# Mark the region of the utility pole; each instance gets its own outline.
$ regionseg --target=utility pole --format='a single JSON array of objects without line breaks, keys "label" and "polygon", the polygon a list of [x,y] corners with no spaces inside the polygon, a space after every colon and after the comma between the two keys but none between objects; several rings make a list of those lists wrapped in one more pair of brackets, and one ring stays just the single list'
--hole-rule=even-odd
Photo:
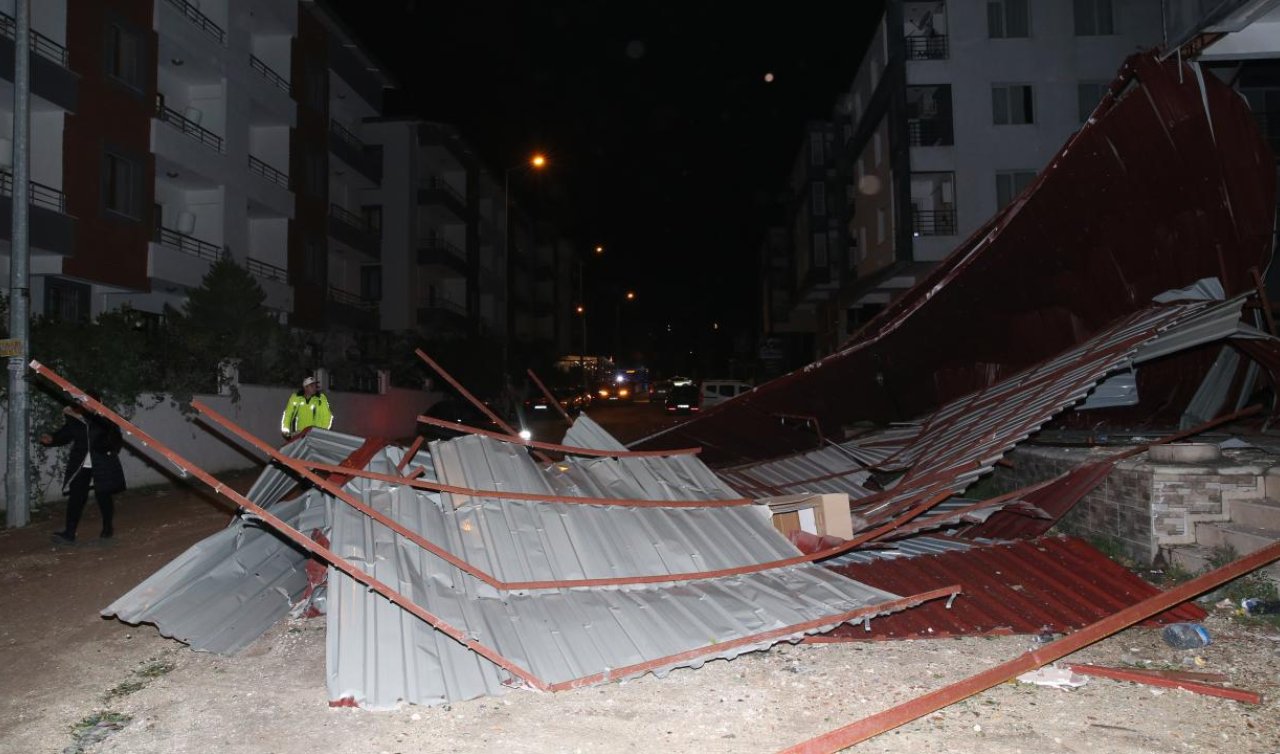
[{"label": "utility pole", "polygon": [[30,75],[29,64],[30,28],[30,0],[15,0],[15,63],[14,67],[12,208],[9,299],[10,311],[9,334],[16,342],[16,353],[8,358],[7,473],[6,477],[7,523],[10,528],[23,527],[30,523],[29,468],[29,404],[26,377],[26,365],[29,354],[29,171]]}]

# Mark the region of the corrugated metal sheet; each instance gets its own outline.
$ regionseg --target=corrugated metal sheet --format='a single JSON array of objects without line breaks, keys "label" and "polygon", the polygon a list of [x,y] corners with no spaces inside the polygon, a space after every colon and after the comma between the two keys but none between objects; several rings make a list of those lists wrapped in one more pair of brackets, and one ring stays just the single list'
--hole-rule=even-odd
[{"label": "corrugated metal sheet", "polygon": [[[335,509],[332,538],[335,551],[366,567],[432,613],[551,684],[569,682],[607,670],[654,662],[653,672],[735,655],[830,627],[826,625],[721,650],[707,647],[885,602],[895,595],[848,580],[810,563],[740,576],[652,585],[497,592],[348,507]],[[380,511],[473,564],[506,580],[562,579],[668,574],[763,563],[797,554],[756,505],[705,509],[575,505],[423,494],[410,488],[374,488],[363,498]],[[332,701],[382,709],[403,701],[426,704],[500,692],[505,674],[355,582],[330,569],[329,690]],[[672,488],[671,478],[716,480],[708,470],[690,467],[691,458],[601,459],[560,464],[542,472],[523,448],[477,436],[432,444],[439,481],[460,486],[542,492],[555,487],[549,479],[580,470],[578,485],[636,490]],[[639,467],[658,481],[599,482],[600,468],[613,480]],[[679,490],[683,499],[693,492],[722,498],[728,490],[718,487]]]},{"label": "corrugated metal sheet", "polygon": [[[236,516],[227,527],[196,544],[101,611],[128,623],[153,623],[163,635],[183,641],[195,649],[228,654],[238,652],[286,614],[306,589],[305,556],[247,516]],[[327,499],[315,491],[291,500],[282,499],[297,486],[292,476],[269,465],[250,488],[247,498],[272,511],[303,532],[328,529]],[[341,463],[366,444],[362,438],[315,429],[281,449],[292,457],[328,463]],[[372,465],[393,466],[392,455],[385,454]],[[352,482],[358,488],[364,480]]]},{"label": "corrugated metal sheet", "polygon": [[[1250,269],[1266,270],[1272,255],[1276,178],[1274,159],[1246,103],[1228,86],[1210,76],[1200,77],[1180,60],[1147,53],[1131,56],[1090,121],[1074,134],[1025,193],[967,239],[929,274],[860,330],[848,348],[769,383],[636,446],[643,448],[704,446],[707,462],[720,467],[814,448],[814,432],[777,427],[777,414],[819,416],[824,436],[839,436],[841,428],[863,420],[883,424],[925,414],[1080,344],[1149,304],[1154,296],[1217,274],[1228,297],[1254,290]],[[1145,390],[1133,413],[1173,424],[1209,365],[1182,353],[1151,366],[1151,375],[1172,373],[1175,379],[1158,380],[1161,390]]]},{"label": "corrugated metal sheet", "polygon": [[[1071,538],[1045,538],[1037,540],[1001,543],[932,555],[843,565],[834,569],[853,579],[908,594],[938,584],[959,582],[964,588],[948,610],[943,604],[933,603],[871,621],[870,629],[842,627],[821,638],[853,640],[928,638],[982,634],[1034,634],[1046,629],[1064,634],[1124,609],[1159,591],[1082,540]],[[1158,623],[1203,620],[1206,612],[1189,602],[1156,617]]]},{"label": "corrugated metal sheet", "polygon": [[571,446],[604,450],[623,451],[627,448],[600,425],[589,417],[585,412],[580,412],[566,433],[561,444]]}]

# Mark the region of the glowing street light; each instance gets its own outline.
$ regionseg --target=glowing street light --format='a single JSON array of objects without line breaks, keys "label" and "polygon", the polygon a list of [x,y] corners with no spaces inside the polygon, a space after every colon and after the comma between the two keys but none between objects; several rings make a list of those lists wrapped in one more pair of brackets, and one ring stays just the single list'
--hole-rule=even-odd
[{"label": "glowing street light", "polygon": [[597,255],[602,255],[604,252],[604,247],[601,245],[596,245],[593,252]]}]

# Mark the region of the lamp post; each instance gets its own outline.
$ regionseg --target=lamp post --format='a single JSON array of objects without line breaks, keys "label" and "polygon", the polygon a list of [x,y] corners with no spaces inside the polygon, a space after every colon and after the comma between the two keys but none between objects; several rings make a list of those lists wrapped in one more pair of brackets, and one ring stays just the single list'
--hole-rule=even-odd
[{"label": "lamp post", "polygon": [[621,339],[621,312],[624,304],[628,302],[632,302],[636,300],[636,293],[631,290],[627,290],[624,294],[620,296],[616,302],[615,316],[615,336],[614,341],[615,359],[615,363],[620,362],[623,350]]},{"label": "lamp post", "polygon": [[504,209],[503,232],[504,243],[503,250],[505,271],[503,285],[504,289],[505,329],[503,340],[502,365],[504,380],[509,374],[509,345],[513,335],[513,321],[511,299],[511,276],[512,272],[511,257],[510,210],[510,182],[512,171],[533,169],[538,171],[546,166],[547,158],[542,153],[534,153],[527,162],[508,167],[504,172]]}]

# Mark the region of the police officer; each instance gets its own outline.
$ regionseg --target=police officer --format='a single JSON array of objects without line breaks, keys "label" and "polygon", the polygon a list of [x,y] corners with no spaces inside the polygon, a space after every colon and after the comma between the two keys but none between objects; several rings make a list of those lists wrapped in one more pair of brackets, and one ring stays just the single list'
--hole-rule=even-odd
[{"label": "police officer", "polygon": [[311,427],[330,429],[334,420],[326,394],[320,390],[318,380],[313,376],[307,376],[302,383],[302,388],[291,395],[282,416],[281,431],[284,438],[290,440],[303,431]]}]

